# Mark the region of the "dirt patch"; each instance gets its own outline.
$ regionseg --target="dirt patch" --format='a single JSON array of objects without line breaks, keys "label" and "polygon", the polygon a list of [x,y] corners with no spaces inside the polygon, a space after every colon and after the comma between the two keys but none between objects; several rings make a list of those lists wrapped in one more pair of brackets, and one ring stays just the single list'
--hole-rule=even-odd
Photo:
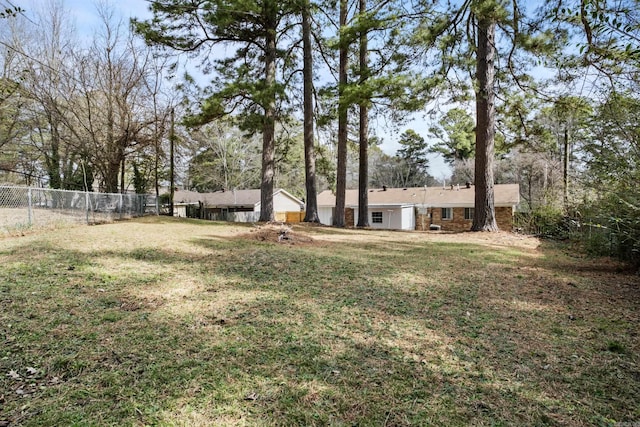
[{"label": "dirt patch", "polygon": [[154,310],[155,310],[164,305],[165,301],[160,298],[145,298],[136,297],[132,297],[122,298],[118,299],[121,303],[119,308],[124,311]]},{"label": "dirt patch", "polygon": [[305,233],[294,229],[285,223],[279,223],[275,222],[265,224],[257,225],[247,233],[240,235],[239,238],[251,240],[263,241],[291,245],[309,245],[314,243],[314,239]]}]

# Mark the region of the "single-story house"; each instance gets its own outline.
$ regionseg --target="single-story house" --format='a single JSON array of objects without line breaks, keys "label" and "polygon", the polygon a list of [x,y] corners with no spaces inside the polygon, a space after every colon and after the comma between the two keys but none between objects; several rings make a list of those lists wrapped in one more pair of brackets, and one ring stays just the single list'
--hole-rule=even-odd
[{"label": "single-story house", "polygon": [[[369,224],[371,228],[403,230],[420,230],[439,229],[445,231],[460,231],[469,230],[473,220],[475,197],[475,189],[473,185],[468,186],[393,188],[369,189],[368,198]],[[513,215],[520,200],[518,184],[494,184],[494,202],[497,225],[501,230],[512,231]],[[318,194],[318,211],[320,222],[327,225],[333,224],[336,197],[329,189]],[[347,227],[353,227],[357,224],[358,212],[358,189],[346,190],[345,219]]]},{"label": "single-story house", "polygon": [[[238,222],[255,222],[259,220],[261,203],[261,189],[248,189],[246,190],[222,190],[214,192],[202,193],[185,190],[177,190],[174,194],[174,216]],[[274,213],[277,220],[285,221],[287,213],[299,213],[304,210],[304,202],[282,189],[276,189],[273,194]]]}]

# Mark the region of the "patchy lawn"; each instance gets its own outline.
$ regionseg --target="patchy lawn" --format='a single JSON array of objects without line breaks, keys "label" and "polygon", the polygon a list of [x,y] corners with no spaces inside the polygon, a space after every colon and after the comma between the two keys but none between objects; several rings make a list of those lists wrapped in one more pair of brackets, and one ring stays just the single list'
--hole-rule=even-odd
[{"label": "patchy lawn", "polygon": [[333,229],[314,226],[260,227],[164,218],[148,218],[98,226],[69,228],[0,239],[0,426],[96,425],[265,426],[275,425],[390,426],[429,425],[613,425],[617,422],[640,422],[640,279],[612,260],[587,258],[561,247],[506,233],[416,233]]}]

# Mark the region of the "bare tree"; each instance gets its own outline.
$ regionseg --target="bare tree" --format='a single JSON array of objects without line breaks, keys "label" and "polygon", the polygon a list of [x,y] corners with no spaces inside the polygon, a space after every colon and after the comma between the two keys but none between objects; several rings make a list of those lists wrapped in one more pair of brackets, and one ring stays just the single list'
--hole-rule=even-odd
[{"label": "bare tree", "polygon": [[23,89],[31,101],[24,110],[28,116],[29,140],[31,144],[41,155],[49,182],[51,188],[74,188],[78,180],[82,183],[81,173],[78,161],[79,150],[70,143],[71,134],[66,113],[68,109],[68,102],[75,92],[76,83],[71,74],[73,54],[77,47],[75,28],[67,21],[68,12],[59,0],[48,0],[41,8],[35,10],[36,27],[29,31],[31,36],[22,39],[20,45],[13,47],[19,52],[26,70],[22,80]]},{"label": "bare tree", "polygon": [[74,116],[81,129],[82,136],[88,141],[94,167],[101,180],[100,186],[104,191],[111,192],[124,191],[126,187],[125,177],[127,157],[148,144],[153,144],[156,137],[153,126],[157,118],[147,107],[153,97],[146,82],[152,63],[151,52],[138,44],[131,33],[125,30],[123,22],[115,17],[113,10],[102,5],[98,10],[102,23],[102,29],[96,33],[91,47],[78,58],[78,71],[77,78],[80,83],[80,94],[75,100],[73,111]]},{"label": "bare tree", "polygon": [[253,188],[260,183],[260,143],[256,137],[247,137],[242,135],[241,131],[227,122],[220,120],[204,125],[190,133],[192,152],[189,168],[189,188],[201,191],[214,191],[224,189],[240,189]]}]

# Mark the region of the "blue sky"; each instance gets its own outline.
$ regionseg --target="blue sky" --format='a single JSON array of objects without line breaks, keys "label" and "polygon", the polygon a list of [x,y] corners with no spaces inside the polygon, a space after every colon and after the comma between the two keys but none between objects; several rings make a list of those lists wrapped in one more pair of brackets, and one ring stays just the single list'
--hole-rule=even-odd
[{"label": "blue sky", "polygon": [[[79,31],[87,31],[91,32],[94,27],[98,24],[99,19],[97,13],[97,2],[89,0],[64,0],[65,8],[69,10],[76,20],[76,24]],[[110,0],[108,2],[121,17],[125,22],[131,17],[138,17],[142,18],[151,16],[148,10],[148,2],[145,0]]]}]

